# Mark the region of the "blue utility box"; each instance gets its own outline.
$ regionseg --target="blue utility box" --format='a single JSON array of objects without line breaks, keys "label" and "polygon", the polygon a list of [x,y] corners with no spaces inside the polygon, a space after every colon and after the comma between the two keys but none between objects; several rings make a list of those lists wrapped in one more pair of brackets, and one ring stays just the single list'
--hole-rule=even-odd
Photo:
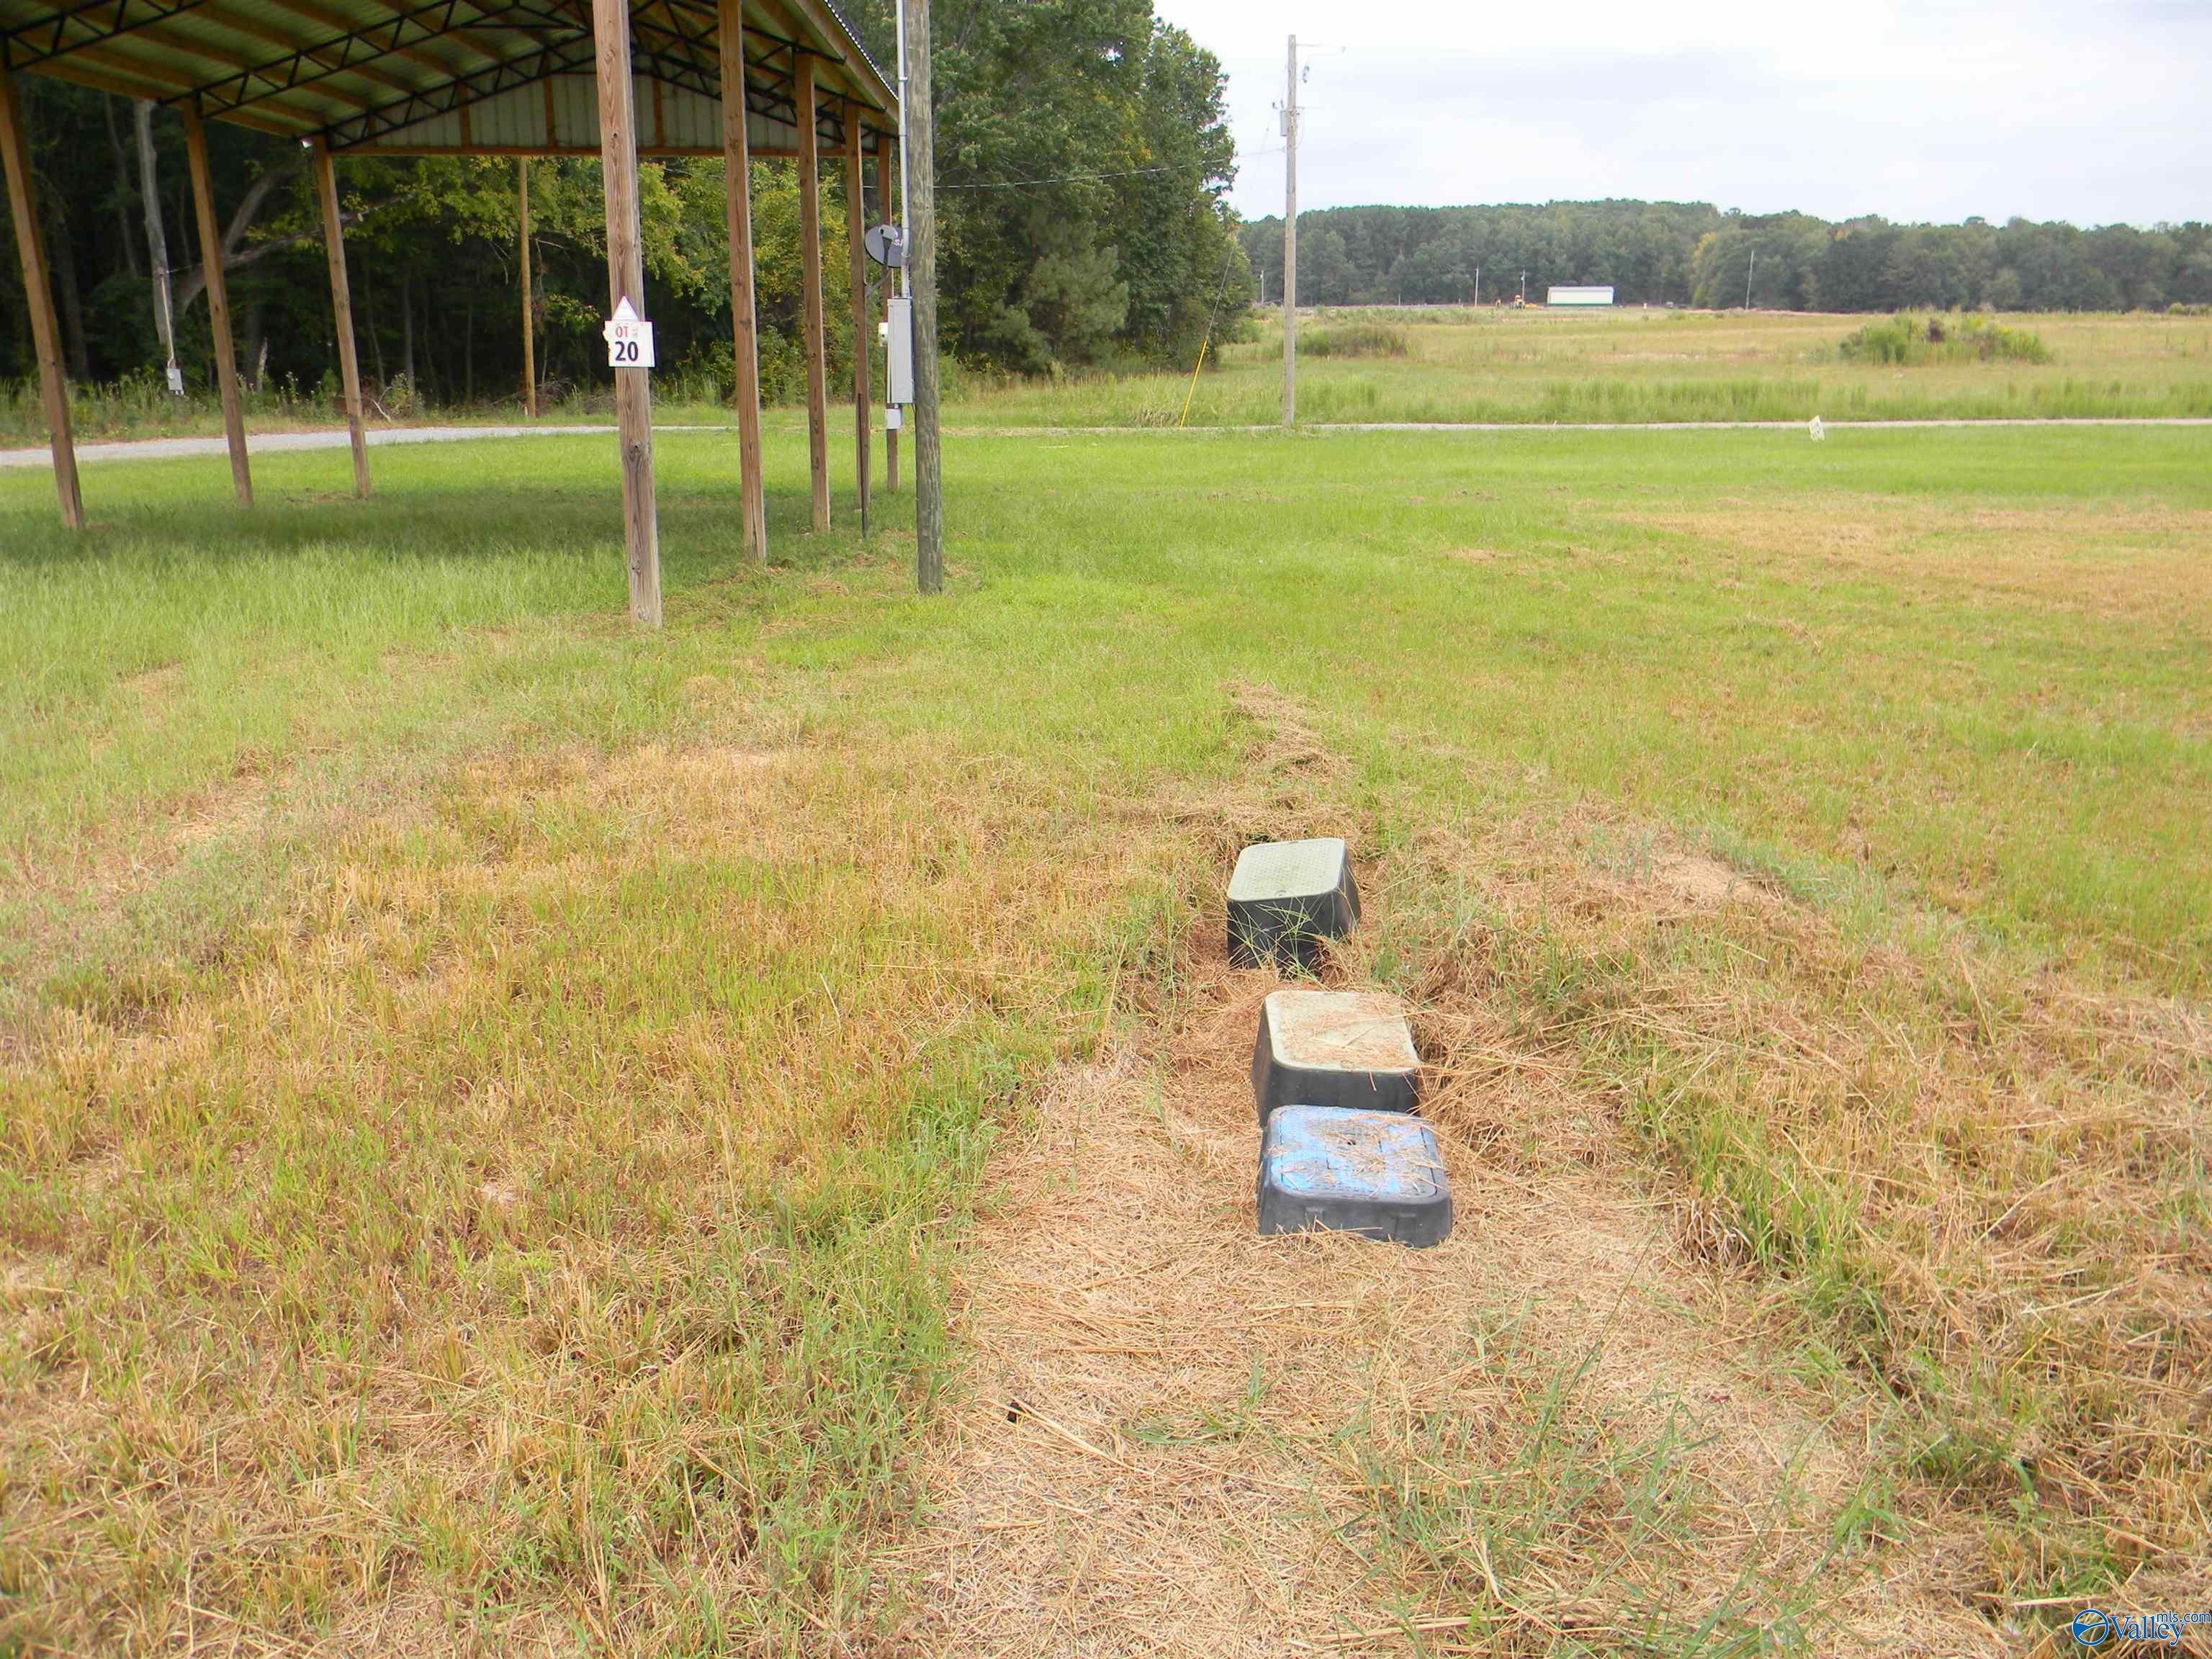
[{"label": "blue utility box", "polygon": [[1317,1229],[1352,1231],[1419,1248],[1432,1246],[1448,1238],[1453,1220],[1448,1181],[1433,1133],[1426,1123],[1402,1113],[1289,1104],[1269,1115],[1263,1131],[1258,1184],[1258,1230],[1263,1236]]}]

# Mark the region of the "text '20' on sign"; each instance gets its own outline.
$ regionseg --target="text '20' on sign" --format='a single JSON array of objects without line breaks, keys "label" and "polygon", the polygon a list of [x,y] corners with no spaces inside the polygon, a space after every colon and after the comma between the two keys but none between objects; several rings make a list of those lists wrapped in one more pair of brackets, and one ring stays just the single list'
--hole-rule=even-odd
[{"label": "text '20' on sign", "polygon": [[611,368],[650,369],[655,367],[653,324],[641,318],[628,298],[621,300],[613,315],[602,327],[608,348],[608,361]]}]

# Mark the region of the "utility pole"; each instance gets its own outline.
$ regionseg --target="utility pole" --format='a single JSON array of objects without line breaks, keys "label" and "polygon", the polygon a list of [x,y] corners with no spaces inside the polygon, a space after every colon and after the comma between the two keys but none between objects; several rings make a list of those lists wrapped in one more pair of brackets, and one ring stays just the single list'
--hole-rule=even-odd
[{"label": "utility pole", "polygon": [[1283,131],[1285,141],[1285,271],[1282,303],[1285,357],[1281,423],[1287,428],[1296,425],[1296,343],[1297,324],[1296,277],[1297,211],[1297,178],[1298,57],[1296,36],[1291,35],[1288,44],[1286,99],[1283,112]]},{"label": "utility pole", "polygon": [[941,492],[933,195],[933,119],[932,102],[930,0],[902,0],[901,158],[906,180],[912,307],[917,587],[925,595],[941,592],[943,578],[943,507]]},{"label": "utility pole", "polygon": [[1745,306],[1746,310],[1751,309],[1753,281],[1756,263],[1756,247],[1751,250],[1749,264],[1747,269]]},{"label": "utility pole", "polygon": [[1527,296],[1527,273],[1524,268],[1520,273],[1520,295],[1522,303],[1525,307]]},{"label": "utility pole", "polygon": [[533,300],[529,210],[528,157],[518,157],[519,229],[524,402],[526,416],[534,420],[538,413],[533,333]]},{"label": "utility pole", "polygon": [[1480,302],[1481,265],[1478,264],[1475,272],[1474,304],[1479,308]]}]

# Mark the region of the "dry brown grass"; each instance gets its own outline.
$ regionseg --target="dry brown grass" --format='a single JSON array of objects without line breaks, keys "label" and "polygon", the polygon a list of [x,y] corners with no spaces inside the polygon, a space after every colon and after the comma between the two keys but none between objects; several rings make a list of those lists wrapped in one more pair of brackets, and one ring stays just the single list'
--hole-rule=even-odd
[{"label": "dry brown grass", "polygon": [[865,1582],[849,1550],[896,1492],[889,1471],[935,1360],[938,1234],[994,1109],[1058,1041],[1089,1030],[1055,963],[1131,878],[1109,857],[1060,862],[1050,801],[1002,766],[980,790],[957,757],[918,751],[901,759],[746,744],[507,754],[456,769],[429,793],[342,830],[218,974],[179,977],[155,1002],[50,1012],[0,1067],[0,1151],[13,1174],[0,1235],[0,1640],[41,1651],[658,1651],[740,1640],[774,1649]]},{"label": "dry brown grass", "polygon": [[[1446,1073],[1462,1079],[1434,1107],[1446,1123],[1474,1103],[1472,1128],[1504,1159],[1540,1158],[1545,1131],[1491,1106],[1496,1085],[1541,1061],[1555,1101],[1601,1146],[1617,1133],[1651,1165],[1652,1192],[1674,1210],[1681,1246],[1797,1329],[1802,1357],[1898,1402],[1887,1430],[1899,1502],[1917,1522],[1905,1552],[1965,1525],[1981,1535],[1950,1557],[1944,1587],[1963,1600],[2029,1601],[2114,1573],[2150,1599],[2201,1580],[2212,1470],[2200,1428],[2212,1389],[2204,1228],[2212,1024],[2187,1004],[2094,993],[2015,966],[1944,929],[1854,939],[1827,917],[1664,854],[1630,883],[1590,869],[1591,830],[1570,824],[1425,841],[1401,864],[1386,951],[1402,963]],[[1684,868],[1697,868],[1695,902],[1684,904]]]},{"label": "dry brown grass", "polygon": [[[1679,1272],[1663,1222],[1631,1185],[1583,1168],[1553,1165],[1541,1182],[1498,1176],[1462,1138],[1444,1131],[1459,1216],[1452,1241],[1421,1255],[1342,1238],[1256,1238],[1251,1195],[1256,1142],[1249,1086],[1234,1061],[1273,979],[1229,971],[1215,948],[1193,964],[1192,1019],[1161,1054],[1064,1073],[1043,1100],[1037,1131],[994,1169],[1002,1193],[973,1254],[959,1328],[973,1349],[960,1407],[927,1474],[936,1507],[929,1528],[892,1553],[907,1571],[904,1643],[925,1652],[1060,1654],[1446,1651],[1478,1635],[1483,1652],[1546,1652],[1565,1640],[1607,1642],[1778,1611],[1825,1548],[1824,1523],[1861,1473],[1850,1438],[1817,1398],[1765,1377],[1746,1332],[1717,1341],[1729,1293]],[[1552,1482],[1570,1462],[1589,1479],[1586,1492]],[[1740,1572],[1759,1587],[1728,1606]]]}]

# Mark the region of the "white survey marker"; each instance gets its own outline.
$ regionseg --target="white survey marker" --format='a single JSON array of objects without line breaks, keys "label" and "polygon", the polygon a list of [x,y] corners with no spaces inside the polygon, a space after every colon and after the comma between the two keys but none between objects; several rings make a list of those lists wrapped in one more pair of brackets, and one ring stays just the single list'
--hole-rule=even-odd
[{"label": "white survey marker", "polygon": [[653,324],[640,317],[628,297],[621,298],[612,316],[602,327],[608,348],[608,361],[611,368],[653,369],[655,366]]}]

